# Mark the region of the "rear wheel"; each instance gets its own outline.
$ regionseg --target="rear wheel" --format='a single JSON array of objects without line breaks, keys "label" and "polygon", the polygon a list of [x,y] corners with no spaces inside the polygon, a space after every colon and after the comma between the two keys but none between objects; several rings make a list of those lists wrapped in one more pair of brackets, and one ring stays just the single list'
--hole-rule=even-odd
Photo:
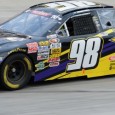
[{"label": "rear wheel", "polygon": [[1,69],[0,75],[1,83],[3,87],[10,90],[14,90],[22,88],[26,86],[30,79],[32,74],[32,67],[31,60],[24,54],[16,54],[9,56],[3,63]]}]

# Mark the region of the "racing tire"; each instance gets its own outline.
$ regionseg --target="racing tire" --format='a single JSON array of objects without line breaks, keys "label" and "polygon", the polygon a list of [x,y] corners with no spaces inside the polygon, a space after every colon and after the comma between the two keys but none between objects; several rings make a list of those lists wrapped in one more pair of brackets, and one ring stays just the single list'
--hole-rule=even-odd
[{"label": "racing tire", "polygon": [[24,54],[18,53],[19,54],[14,54],[8,57],[3,63],[1,67],[0,76],[1,85],[4,86],[2,87],[8,90],[15,90],[20,89],[26,86],[28,83],[31,77],[32,73],[32,64],[30,59]]}]

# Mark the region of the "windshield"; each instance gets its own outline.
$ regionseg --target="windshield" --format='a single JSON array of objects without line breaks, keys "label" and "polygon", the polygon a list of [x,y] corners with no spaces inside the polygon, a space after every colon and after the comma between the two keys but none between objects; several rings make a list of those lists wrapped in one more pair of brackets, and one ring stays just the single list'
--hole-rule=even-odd
[{"label": "windshield", "polygon": [[52,19],[52,14],[41,11],[29,10],[25,12],[13,19],[5,23],[0,26],[0,29],[9,30],[7,31],[15,32],[28,35],[35,36],[41,36],[41,37],[49,31],[51,31],[51,27],[52,29],[58,22],[58,20],[53,18]]}]

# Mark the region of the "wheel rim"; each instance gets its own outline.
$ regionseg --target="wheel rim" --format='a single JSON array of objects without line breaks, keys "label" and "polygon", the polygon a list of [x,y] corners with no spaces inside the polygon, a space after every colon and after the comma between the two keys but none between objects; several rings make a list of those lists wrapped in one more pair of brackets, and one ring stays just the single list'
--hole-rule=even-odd
[{"label": "wheel rim", "polygon": [[12,82],[16,82],[21,80],[23,77],[25,73],[25,65],[22,61],[18,60],[15,60],[17,61],[13,61],[10,65],[8,71],[8,80]]}]

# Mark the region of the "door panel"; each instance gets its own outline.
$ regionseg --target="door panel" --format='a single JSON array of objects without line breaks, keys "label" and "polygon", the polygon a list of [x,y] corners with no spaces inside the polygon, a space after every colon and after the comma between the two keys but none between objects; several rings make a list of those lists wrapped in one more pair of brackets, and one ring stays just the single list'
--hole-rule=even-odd
[{"label": "door panel", "polygon": [[[89,78],[93,77],[97,77],[107,75],[111,75],[115,74],[115,29],[111,29],[105,30],[107,31],[102,30],[101,25],[95,11],[95,15],[92,15],[92,13],[85,13],[85,15],[80,15],[75,19],[75,17],[70,19],[66,26],[69,28],[65,29],[63,25],[62,27],[63,31],[61,31],[60,35],[70,35],[68,36],[61,36],[61,39],[58,35],[58,42],[53,44],[51,42],[49,45],[50,52],[49,54],[49,58],[40,62],[45,65],[44,69],[36,72],[35,79],[35,81],[39,81],[43,80],[47,81],[48,80],[52,80],[70,78],[87,76]],[[90,21],[94,21],[96,22],[89,25],[89,21],[88,23],[83,19],[89,18],[89,14],[90,16]],[[79,16],[81,16],[83,23],[78,23],[80,19],[80,17]],[[75,28],[75,24],[77,25],[81,26]],[[73,24],[72,28],[69,27],[72,23]],[[69,34],[65,34],[68,30]],[[96,28],[93,31],[92,28]],[[77,23],[78,24],[75,23],[77,20]],[[70,21],[74,21],[74,24],[73,22]],[[82,28],[79,27],[83,26],[82,27]],[[102,31],[104,32],[99,32]]]}]

